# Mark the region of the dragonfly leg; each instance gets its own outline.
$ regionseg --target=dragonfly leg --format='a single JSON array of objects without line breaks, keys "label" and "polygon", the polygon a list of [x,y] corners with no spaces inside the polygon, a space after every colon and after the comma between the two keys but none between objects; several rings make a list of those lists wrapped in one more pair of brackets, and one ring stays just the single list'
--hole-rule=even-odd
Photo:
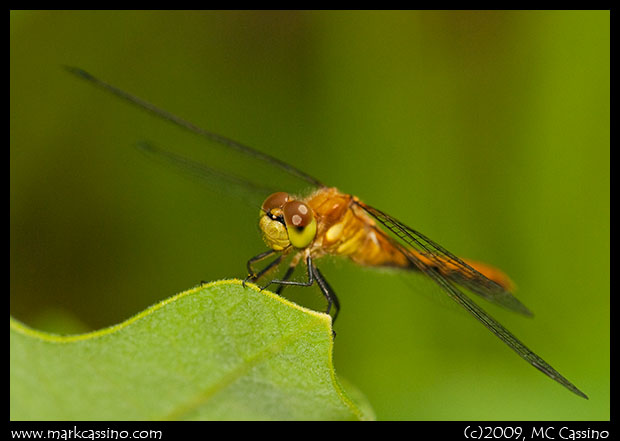
[{"label": "dragonfly leg", "polygon": [[[283,279],[273,280],[263,287],[261,289],[265,289],[273,283],[281,285],[277,289],[276,293],[280,294],[283,288],[288,285],[303,286],[313,286],[315,279],[327,301],[327,306],[326,313],[330,314],[332,306],[334,307],[334,314],[332,320],[332,326],[338,315],[340,308],[340,303],[335,293],[318,268],[314,265],[310,256],[307,256],[306,261],[308,273],[308,280],[304,282],[291,281],[287,280],[292,274],[297,263],[293,262],[285,274]],[[332,331],[334,335],[334,337],[336,332]]]},{"label": "dragonfly leg", "polygon": [[281,256],[260,272],[257,274],[252,267],[253,263],[261,261],[275,253],[275,250],[269,250],[255,256],[248,260],[246,266],[248,271],[248,275],[243,282],[244,288],[247,281],[255,281],[267,271],[272,268],[275,264],[274,262],[279,262],[283,256]]},{"label": "dragonfly leg", "polygon": [[[272,284],[286,285],[305,286],[311,286],[314,282],[314,277],[312,260],[309,255],[306,259],[308,274],[308,280],[305,282],[292,281],[284,279],[275,279],[271,281],[261,288],[262,291]],[[295,267],[291,265],[287,271],[284,277],[290,277]]]},{"label": "dragonfly leg", "polygon": [[280,255],[270,263],[264,268],[257,273],[252,275],[248,275],[244,281],[243,280],[243,285],[245,288],[245,283],[249,281],[255,282],[255,281],[259,279],[265,274],[280,264],[284,256]]},{"label": "dragonfly leg", "polygon": [[334,324],[340,310],[340,304],[338,299],[334,291],[324,277],[317,267],[313,265],[313,269],[312,270],[314,274],[318,284],[322,292],[328,303],[326,311],[327,314],[330,314],[331,307],[334,306],[334,313],[332,321],[332,325]]}]

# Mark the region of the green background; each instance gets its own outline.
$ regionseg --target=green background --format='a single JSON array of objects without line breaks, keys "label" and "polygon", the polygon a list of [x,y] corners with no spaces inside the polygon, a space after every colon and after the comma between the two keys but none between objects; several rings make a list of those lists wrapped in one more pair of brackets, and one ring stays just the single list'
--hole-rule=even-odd
[{"label": "green background", "polygon": [[[45,330],[94,329],[117,323],[150,305],[205,280],[245,276],[245,260],[264,250],[256,225],[256,212],[145,160],[131,145],[146,138],[166,147],[205,148],[203,143],[102,93],[64,72],[60,65],[77,66],[211,130],[275,155],[397,217],[459,255],[492,263],[505,270],[519,285],[518,296],[536,315],[530,320],[488,304],[483,307],[589,396],[589,401],[578,398],[525,363],[488,331],[420,278],[361,268],[334,258],[320,265],[342,304],[334,353],[336,371],[366,394],[379,419],[448,420],[460,419],[609,420],[609,258],[610,14],[602,12],[11,12],[10,49],[10,121],[11,313],[18,319]],[[290,291],[290,299],[322,309],[318,290]],[[277,185],[277,177],[265,172],[257,176]]]}]

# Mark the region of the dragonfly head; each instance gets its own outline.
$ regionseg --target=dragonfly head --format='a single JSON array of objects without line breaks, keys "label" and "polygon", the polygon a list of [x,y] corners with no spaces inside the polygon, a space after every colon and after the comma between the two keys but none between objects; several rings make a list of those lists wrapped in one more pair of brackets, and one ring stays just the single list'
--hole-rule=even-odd
[{"label": "dragonfly head", "polygon": [[317,226],[313,211],[308,205],[301,201],[293,199],[288,193],[280,192],[271,195],[265,200],[261,208],[259,225],[265,242],[270,248],[277,251],[281,251],[291,245],[296,248],[301,249],[307,247],[314,239],[316,235]]}]

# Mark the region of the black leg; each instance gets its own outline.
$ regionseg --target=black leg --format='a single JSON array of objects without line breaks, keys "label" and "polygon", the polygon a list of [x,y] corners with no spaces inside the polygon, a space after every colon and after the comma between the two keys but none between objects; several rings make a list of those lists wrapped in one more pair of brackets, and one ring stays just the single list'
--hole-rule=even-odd
[{"label": "black leg", "polygon": [[[286,280],[276,279],[271,281],[261,288],[262,291],[272,284],[288,285],[303,286],[311,286],[314,282],[314,275],[312,269],[313,266],[311,257],[309,255],[306,260],[308,272],[308,282],[301,282]],[[292,270],[289,268],[286,275],[290,278],[289,270],[292,275]]]},{"label": "black leg", "polygon": [[[340,311],[340,303],[334,291],[318,269],[314,265],[310,256],[307,256],[306,261],[308,276],[308,280],[304,282],[291,281],[287,279],[292,275],[296,265],[291,265],[285,274],[283,279],[272,280],[260,289],[264,290],[272,284],[279,284],[280,286],[277,291],[278,295],[284,287],[288,285],[303,286],[311,286],[316,281],[328,303],[326,313],[330,314],[332,306],[334,306],[334,314],[332,320],[332,327]],[[335,332],[333,331],[334,336],[335,338]]]},{"label": "black leg", "polygon": [[339,301],[334,291],[325,279],[317,267],[313,266],[312,270],[315,276],[317,283],[319,286],[328,303],[326,313],[329,314],[333,303],[334,309],[334,314],[332,320],[332,327],[335,322],[337,317],[340,310],[340,306]]},{"label": "black leg", "polygon": [[247,281],[251,281],[254,282],[259,279],[266,273],[268,272],[275,267],[280,264],[284,256],[283,255],[279,255],[278,257],[264,268],[257,273],[253,275],[248,275],[244,281],[243,283],[243,287]]},{"label": "black leg", "polygon": [[[250,280],[254,281],[257,279],[273,266],[276,263],[271,264],[258,274],[257,275],[252,267],[253,263],[263,260],[268,257],[274,254],[276,252],[273,250],[269,250],[267,251],[255,256],[248,260],[246,266],[248,271],[248,275],[243,282],[243,286],[245,287],[245,283]],[[281,260],[282,256],[275,260],[279,263],[279,260]]]}]

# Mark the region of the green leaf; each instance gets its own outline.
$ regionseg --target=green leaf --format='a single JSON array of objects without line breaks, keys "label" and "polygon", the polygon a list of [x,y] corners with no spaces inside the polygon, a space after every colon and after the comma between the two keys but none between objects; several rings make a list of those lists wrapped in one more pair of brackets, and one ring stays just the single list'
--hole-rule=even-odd
[{"label": "green leaf", "polygon": [[359,405],[351,400],[338,381],[332,363],[333,345],[330,316],[301,307],[267,291],[259,291],[253,284],[244,289],[239,280],[211,282],[179,294],[151,307],[121,324],[86,334],[63,336],[36,331],[11,318],[10,323],[10,417],[14,420],[178,420],[250,420],[373,419],[372,409],[358,391],[352,391]]}]

